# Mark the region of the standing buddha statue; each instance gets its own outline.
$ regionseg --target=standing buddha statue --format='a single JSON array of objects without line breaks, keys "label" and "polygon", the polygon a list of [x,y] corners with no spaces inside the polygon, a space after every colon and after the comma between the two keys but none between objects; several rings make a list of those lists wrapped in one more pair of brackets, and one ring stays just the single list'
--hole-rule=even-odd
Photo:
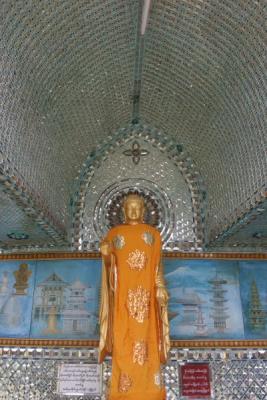
[{"label": "standing buddha statue", "polygon": [[106,354],[112,354],[112,376],[107,400],[164,400],[166,396],[161,376],[161,364],[166,362],[170,345],[168,316],[167,311],[168,295],[164,282],[161,259],[161,242],[160,233],[153,227],[142,222],[145,209],[143,197],[131,194],[126,197],[123,208],[126,223],[116,226],[110,230],[100,246],[103,260],[101,301],[100,312],[100,329],[99,362],[102,362]]}]

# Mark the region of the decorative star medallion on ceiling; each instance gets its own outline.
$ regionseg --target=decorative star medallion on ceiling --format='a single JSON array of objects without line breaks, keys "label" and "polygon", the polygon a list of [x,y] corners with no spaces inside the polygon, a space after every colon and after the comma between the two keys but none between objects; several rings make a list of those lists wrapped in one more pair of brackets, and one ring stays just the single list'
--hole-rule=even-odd
[{"label": "decorative star medallion on ceiling", "polygon": [[134,141],[132,144],[132,148],[123,152],[124,155],[133,157],[132,158],[132,160],[135,165],[139,164],[142,155],[143,156],[147,156],[149,153],[149,151],[145,149],[142,149],[140,145],[137,141]]}]

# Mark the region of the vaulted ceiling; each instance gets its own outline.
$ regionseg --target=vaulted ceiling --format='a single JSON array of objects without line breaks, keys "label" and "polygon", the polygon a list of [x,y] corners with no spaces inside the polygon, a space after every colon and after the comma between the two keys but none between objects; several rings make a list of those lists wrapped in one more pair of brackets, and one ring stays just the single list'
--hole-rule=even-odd
[{"label": "vaulted ceiling", "polygon": [[[266,188],[267,184],[266,35],[266,0],[152,0],[146,24],[145,8],[151,3],[146,0],[11,1],[3,0],[1,4],[0,42],[1,46],[0,127],[0,250],[5,251],[29,251],[45,249],[91,249],[81,245],[90,219],[94,220],[98,202],[110,185],[127,180],[127,185],[119,185],[113,196],[141,185],[145,196],[157,203],[164,190],[163,180],[170,179],[166,195],[173,205],[176,191],[180,201],[173,216],[160,222],[169,225],[171,217],[177,233],[173,249],[184,249],[179,243],[188,237],[184,227],[191,221],[193,231],[188,250],[210,250],[267,251],[267,217]],[[127,155],[134,143],[147,153],[131,164]],[[130,173],[121,175],[112,157],[118,151],[120,170],[125,167]],[[143,182],[142,167],[147,171],[148,186]],[[184,182],[189,196],[180,195]],[[155,156],[153,148],[157,148],[163,158]],[[192,217],[184,217],[191,206]],[[157,177],[157,170],[161,171],[162,181]],[[180,175],[173,171],[170,161]],[[100,167],[102,175],[95,174]],[[99,186],[102,177],[106,183]]]}]

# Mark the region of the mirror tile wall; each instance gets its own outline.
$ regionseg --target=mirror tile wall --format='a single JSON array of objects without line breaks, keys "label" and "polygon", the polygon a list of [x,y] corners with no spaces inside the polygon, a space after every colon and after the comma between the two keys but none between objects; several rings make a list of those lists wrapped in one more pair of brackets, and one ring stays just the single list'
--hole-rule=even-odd
[{"label": "mirror tile wall", "polygon": [[[213,393],[213,398],[217,400],[264,400],[267,396],[267,349],[244,349],[207,349],[203,350],[173,349],[168,363],[164,368],[163,372],[167,391],[167,400],[179,400],[180,396],[179,381],[179,366],[187,362],[208,362],[211,370]],[[8,348],[0,348],[1,359],[0,364],[0,400],[58,400],[60,396],[56,395],[57,375],[58,366],[63,362],[82,363],[94,363],[97,358],[97,349],[78,349]],[[103,374],[104,390],[101,397],[78,396],[61,396],[60,399],[77,400],[105,400],[106,383],[110,373],[110,362],[104,364]]]}]

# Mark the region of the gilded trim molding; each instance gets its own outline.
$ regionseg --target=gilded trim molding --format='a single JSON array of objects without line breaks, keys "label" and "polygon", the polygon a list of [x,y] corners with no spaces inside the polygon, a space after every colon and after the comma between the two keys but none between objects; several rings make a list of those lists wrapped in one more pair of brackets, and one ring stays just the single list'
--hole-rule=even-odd
[{"label": "gilded trim molding", "polygon": [[[22,253],[0,254],[0,261],[11,260],[36,260],[59,259],[96,259],[100,258],[100,252],[64,252],[44,253],[40,253]],[[227,259],[246,260],[248,259],[267,260],[267,253],[220,253],[222,252],[215,253],[197,253],[171,252],[163,253],[163,257],[167,258],[188,259]]]},{"label": "gilded trim molding", "polygon": [[58,340],[46,339],[32,339],[24,338],[20,339],[16,338],[0,338],[0,346],[14,346],[18,347],[19,346],[24,347],[28,346],[33,347],[98,347],[99,340],[68,340],[62,339]]},{"label": "gilded trim molding", "polygon": [[[220,348],[267,348],[267,340],[171,340],[171,347],[174,348],[191,349]],[[74,348],[78,347],[85,348],[94,347],[94,348],[98,347],[99,341],[97,340],[67,340],[63,339],[59,340],[43,339],[28,339],[6,338],[0,338],[0,346],[29,347],[70,347]]]}]

